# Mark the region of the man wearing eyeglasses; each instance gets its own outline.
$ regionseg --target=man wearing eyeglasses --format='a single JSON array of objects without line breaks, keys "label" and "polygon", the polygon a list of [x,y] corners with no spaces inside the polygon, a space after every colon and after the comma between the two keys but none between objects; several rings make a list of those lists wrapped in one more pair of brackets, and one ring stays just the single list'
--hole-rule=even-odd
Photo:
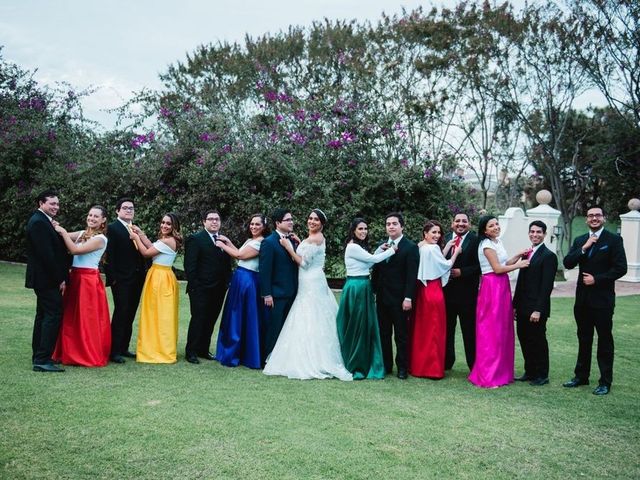
[{"label": "man wearing eyeglasses", "polygon": [[132,334],[132,327],[139,304],[146,274],[146,263],[130,236],[130,231],[135,228],[137,233],[144,237],[144,233],[132,225],[135,210],[132,198],[120,198],[116,204],[117,219],[108,225],[107,232],[108,241],[107,245],[105,269],[107,286],[111,287],[114,305],[111,324],[112,336],[112,342],[110,360],[115,363],[125,363],[125,358],[135,358],[135,353],[128,350]]},{"label": "man wearing eyeglasses", "polygon": [[612,333],[612,320],[615,303],[615,281],[626,274],[627,264],[622,238],[604,229],[605,217],[604,211],[600,206],[588,208],[586,220],[590,232],[576,238],[569,252],[564,259],[563,263],[566,269],[579,268],[574,309],[579,347],[574,377],[562,385],[571,388],[589,384],[594,328],[598,335],[597,358],[600,374],[598,387],[592,393],[596,395],[607,395],[611,389],[614,352],[614,343]]},{"label": "man wearing eyeglasses", "polygon": [[186,343],[186,359],[189,363],[200,364],[199,358],[214,360],[215,356],[210,351],[210,345],[215,323],[221,312],[231,273],[231,259],[225,251],[215,245],[220,234],[221,218],[218,210],[208,210],[202,216],[203,230],[188,237],[185,244],[184,268],[187,279],[187,292],[189,296],[191,316]]},{"label": "man wearing eyeglasses", "polygon": [[270,314],[266,323],[262,363],[264,364],[267,357],[274,347],[297,292],[298,282],[298,266],[280,243],[280,238],[288,238],[296,249],[299,240],[293,233],[293,218],[291,212],[286,209],[279,208],[273,212],[272,217],[276,229],[262,242],[259,255],[259,274],[261,295],[265,304],[270,310]]}]

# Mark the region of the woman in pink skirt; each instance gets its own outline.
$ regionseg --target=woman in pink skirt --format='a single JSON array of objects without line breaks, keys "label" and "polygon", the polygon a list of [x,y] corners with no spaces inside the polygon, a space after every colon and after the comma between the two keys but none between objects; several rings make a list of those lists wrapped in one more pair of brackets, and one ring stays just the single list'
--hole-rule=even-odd
[{"label": "woman in pink skirt", "polygon": [[522,251],[510,259],[499,237],[500,227],[497,218],[493,216],[483,216],[479,222],[479,243],[478,253],[482,275],[480,283],[476,312],[476,359],[472,370],[468,378],[474,385],[485,388],[495,388],[512,383],[514,379],[514,356],[515,350],[514,321],[511,292],[508,272],[527,267],[530,262],[522,257],[527,251]]}]

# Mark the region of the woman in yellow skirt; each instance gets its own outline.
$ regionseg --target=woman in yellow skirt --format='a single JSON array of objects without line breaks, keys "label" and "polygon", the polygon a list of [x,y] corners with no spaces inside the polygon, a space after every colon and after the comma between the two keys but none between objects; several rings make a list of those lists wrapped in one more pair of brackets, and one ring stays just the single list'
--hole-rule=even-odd
[{"label": "woman in yellow skirt", "polygon": [[148,239],[137,227],[133,227],[130,235],[143,257],[152,257],[152,266],[147,273],[142,295],[141,310],[136,356],[136,361],[144,363],[175,363],[177,359],[178,313],[179,292],[176,277],[172,270],[172,266],[182,242],[179,220],[175,214],[169,212],[163,216],[161,223],[157,242],[151,243]]}]

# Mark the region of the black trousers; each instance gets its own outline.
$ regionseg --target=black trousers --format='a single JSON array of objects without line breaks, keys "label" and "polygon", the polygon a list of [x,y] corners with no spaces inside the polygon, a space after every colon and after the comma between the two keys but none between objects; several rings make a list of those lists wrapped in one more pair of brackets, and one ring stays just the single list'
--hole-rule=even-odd
[{"label": "black trousers", "polygon": [[465,353],[466,362],[470,371],[473,367],[475,361],[476,335],[476,303],[446,302],[447,328],[446,346],[445,357],[445,369],[449,370],[453,367],[456,358],[455,353],[455,333],[457,320],[459,317]]},{"label": "black trousers", "polygon": [[398,370],[408,370],[408,318],[411,312],[406,312],[402,310],[402,302],[392,305],[388,305],[380,301],[376,307],[378,318],[383,358],[386,373],[391,373],[393,365],[392,336],[395,338],[396,354],[395,360]]},{"label": "black trousers", "polygon": [[61,323],[63,311],[63,303],[61,291],[57,287],[52,289],[35,290],[37,300],[32,339],[32,363],[40,365],[52,362],[52,356],[57,340]]},{"label": "black trousers", "polygon": [[531,310],[516,310],[517,321],[516,325],[517,333],[524,360],[524,374],[532,378],[548,378],[549,374],[549,350],[546,335],[546,328],[547,318],[543,317],[537,322],[530,322]]},{"label": "black trousers", "polygon": [[114,307],[111,324],[112,341],[111,350],[111,356],[120,355],[129,350],[129,346],[132,335],[132,327],[139,304],[142,291],[144,284],[145,275],[142,273],[130,279],[117,281],[115,284],[111,285]]},{"label": "black trousers", "polygon": [[206,288],[195,288],[189,292],[191,318],[188,330],[186,348],[185,347],[186,356],[206,356],[210,351],[211,339],[215,324],[221,312],[227,288],[227,284],[223,285]]},{"label": "black trousers", "polygon": [[591,364],[594,329],[598,334],[597,349],[597,360],[600,372],[599,385],[611,386],[613,374],[614,346],[612,331],[613,308],[595,308],[575,305],[574,314],[577,326],[577,335],[579,344],[577,361],[575,369],[575,376],[580,379],[585,380],[589,379]]},{"label": "black trousers", "polygon": [[273,306],[270,310],[266,323],[264,342],[262,353],[262,363],[264,364],[267,357],[273,349],[276,343],[288,314],[294,301],[294,297],[281,297],[279,298],[273,298]]}]

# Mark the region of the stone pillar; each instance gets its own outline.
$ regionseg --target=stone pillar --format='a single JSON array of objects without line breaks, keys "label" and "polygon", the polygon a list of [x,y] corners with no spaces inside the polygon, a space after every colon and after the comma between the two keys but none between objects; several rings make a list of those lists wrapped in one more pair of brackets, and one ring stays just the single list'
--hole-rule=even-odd
[{"label": "stone pillar", "polygon": [[624,250],[627,258],[628,266],[627,274],[619,280],[630,282],[640,282],[640,211],[640,199],[635,198],[628,201],[629,212],[625,214],[620,215],[621,225],[621,235],[623,239]]},{"label": "stone pillar", "polygon": [[554,234],[554,228],[558,225],[561,214],[561,212],[549,206],[552,199],[552,194],[547,190],[540,190],[536,195],[537,207],[527,210],[527,219],[529,223],[535,220],[543,221],[547,226],[546,236],[544,242],[549,249],[558,255],[561,263],[560,240]]}]

